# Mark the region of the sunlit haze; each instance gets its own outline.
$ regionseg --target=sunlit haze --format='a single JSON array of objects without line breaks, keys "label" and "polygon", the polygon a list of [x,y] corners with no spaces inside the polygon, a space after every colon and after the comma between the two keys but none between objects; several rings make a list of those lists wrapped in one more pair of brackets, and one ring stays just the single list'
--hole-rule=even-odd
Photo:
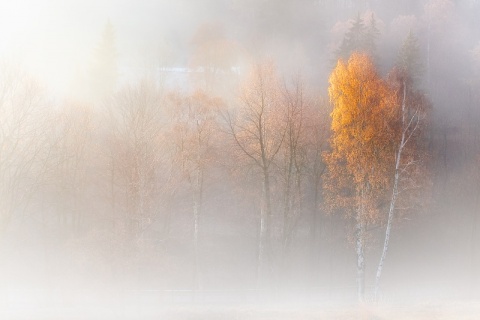
[{"label": "sunlit haze", "polygon": [[0,319],[393,319],[480,319],[480,15],[480,0],[155,0],[0,0]]}]

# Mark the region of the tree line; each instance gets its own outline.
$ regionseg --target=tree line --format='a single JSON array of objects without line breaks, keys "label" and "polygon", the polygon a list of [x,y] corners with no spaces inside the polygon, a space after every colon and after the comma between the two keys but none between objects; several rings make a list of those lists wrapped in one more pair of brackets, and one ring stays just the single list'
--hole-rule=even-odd
[{"label": "tree line", "polygon": [[[313,94],[299,75],[290,80],[281,77],[274,63],[267,61],[254,64],[239,86],[237,96],[229,102],[200,87],[192,91],[164,90],[150,78],[104,95],[102,102],[95,105],[67,100],[58,110],[49,109],[37,86],[6,66],[2,107],[5,117],[2,123],[2,195],[3,199],[2,229],[8,229],[10,219],[25,212],[42,221],[42,227],[55,229],[64,243],[85,250],[82,254],[93,255],[115,275],[137,273],[144,260],[151,266],[163,259],[182,242],[191,260],[192,289],[206,287],[204,258],[209,236],[207,218],[222,215],[243,214],[250,218],[245,236],[254,242],[249,263],[256,267],[252,277],[256,288],[265,288],[279,282],[287,271],[293,244],[301,239],[315,256],[323,217],[329,214],[345,215],[355,220],[359,299],[363,299],[365,237],[369,225],[386,225],[385,243],[376,279],[377,292],[395,213],[400,202],[407,207],[416,205],[407,192],[418,192],[426,175],[426,122],[428,118],[428,102],[414,86],[406,66],[399,66],[385,81],[379,76],[370,55],[354,52],[348,60],[340,60],[330,76],[329,102]],[[175,230],[176,219],[183,220],[179,231]],[[172,232],[182,233],[180,242]],[[215,217],[208,224],[216,224]]]},{"label": "tree line", "polygon": [[[38,83],[16,66],[3,63],[1,72],[0,113],[0,159],[1,235],[17,244],[17,230],[35,230],[32,235],[43,254],[41,273],[54,280],[65,271],[130,287],[183,288],[196,290],[229,286],[248,288],[285,290],[299,284],[304,287],[357,283],[357,300],[381,299],[383,274],[388,273],[388,254],[392,238],[401,222],[438,209],[430,204],[435,197],[452,197],[448,186],[455,178],[446,176],[453,161],[450,147],[460,140],[476,139],[475,125],[465,139],[457,137],[457,128],[439,120],[431,105],[440,86],[428,51],[427,60],[423,65],[417,37],[412,31],[404,41],[391,68],[380,63],[377,48],[378,30],[375,16],[371,15],[368,22],[359,16],[354,19],[338,46],[329,77],[328,93],[312,87],[301,73],[287,76],[273,59],[251,59],[245,68],[232,68],[238,60],[231,58],[240,48],[211,25],[200,28],[193,43],[192,73],[183,87],[168,87],[168,78],[145,77],[142,81],[119,86],[112,25],[108,25],[96,53],[84,94],[53,104]],[[472,267],[476,265],[475,221],[471,230]],[[466,161],[470,179],[478,172],[476,162]],[[462,154],[467,159],[478,157],[472,147],[471,154]],[[432,33],[439,27],[432,17]],[[470,100],[476,101],[476,92],[470,92]]]}]

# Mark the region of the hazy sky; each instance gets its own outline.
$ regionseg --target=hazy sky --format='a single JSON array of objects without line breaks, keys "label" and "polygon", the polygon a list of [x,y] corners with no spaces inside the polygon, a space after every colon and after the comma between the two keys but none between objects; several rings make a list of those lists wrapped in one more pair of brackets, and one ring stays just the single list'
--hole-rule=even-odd
[{"label": "hazy sky", "polygon": [[[0,0],[0,58],[14,59],[43,81],[53,93],[66,93],[75,75],[86,70],[92,58],[94,48],[98,45],[105,25],[109,19],[116,30],[119,69],[129,67],[144,67],[159,57],[158,50],[162,46],[173,52],[179,64],[184,62],[189,40],[198,26],[207,21],[216,23],[233,17],[218,15],[220,1],[206,0],[82,0]],[[346,26],[347,19],[339,18],[337,25],[325,21],[324,34],[317,35],[316,28],[311,26],[311,19],[289,19],[302,25],[301,33],[312,33],[312,37],[305,41],[310,52],[317,52],[313,56],[320,57],[314,67],[318,70],[331,68],[331,56],[323,57],[322,52],[332,44],[337,44],[343,36],[344,28],[335,34],[335,28],[338,24]],[[390,33],[398,22],[410,18],[416,21],[417,25],[421,23],[421,12],[415,19],[411,12],[397,11],[386,6],[376,11],[377,19],[382,33],[381,38],[393,48],[399,46],[407,30],[401,34]],[[275,56],[285,55],[296,45],[291,41],[279,44],[270,38],[265,39],[271,41]],[[254,29],[253,36],[262,32],[256,25],[242,25],[240,20],[233,22],[226,20],[226,24],[241,24],[235,31],[240,33],[245,29]],[[339,12],[333,13],[326,18],[318,11],[315,18],[335,21]],[[443,31],[443,38],[463,40],[458,36],[449,36]],[[396,17],[393,22],[385,20],[387,16]],[[323,35],[327,34],[335,38],[333,42]],[[348,12],[347,17],[355,16],[355,12]],[[462,36],[469,34],[468,30],[462,30]],[[280,28],[285,23],[273,24]],[[388,69],[391,63],[386,62],[384,66]],[[283,60],[296,61],[296,59],[284,58]],[[302,36],[292,32],[297,39]],[[301,14],[299,11],[291,14]],[[386,24],[382,29],[384,19]],[[385,62],[388,57],[382,57]]]},{"label": "hazy sky", "polygon": [[5,58],[14,60],[26,66],[30,72],[46,81],[49,87],[55,91],[63,91],[73,77],[72,73],[87,66],[92,56],[92,52],[100,40],[103,29],[109,19],[116,30],[119,60],[123,61],[142,54],[155,46],[155,42],[160,41],[163,35],[179,32],[178,27],[186,28],[200,15],[185,1],[157,1],[99,0],[0,0],[0,55]]}]

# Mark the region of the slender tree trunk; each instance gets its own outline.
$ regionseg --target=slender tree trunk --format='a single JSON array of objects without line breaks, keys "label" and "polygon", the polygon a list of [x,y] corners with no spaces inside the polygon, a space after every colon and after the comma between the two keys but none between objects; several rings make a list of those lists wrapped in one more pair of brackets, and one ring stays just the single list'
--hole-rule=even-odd
[{"label": "slender tree trunk", "polygon": [[316,276],[317,274],[318,260],[317,256],[318,238],[317,240],[318,234],[318,230],[319,219],[318,215],[319,197],[318,192],[319,194],[319,184],[316,178],[314,184],[314,196],[313,207],[311,211],[310,230],[309,228],[310,234],[310,246],[311,268],[311,273],[312,271],[311,278],[315,286],[317,278]]},{"label": "slender tree trunk", "polygon": [[429,91],[431,92],[431,79],[430,60],[430,56],[431,30],[431,23],[429,20],[428,24],[427,35],[427,86]]},{"label": "slender tree trunk", "polygon": [[357,264],[357,295],[359,303],[364,301],[365,285],[365,271],[364,248],[365,226],[364,220],[362,216],[362,204],[357,212],[356,223],[356,242]]},{"label": "slender tree trunk", "polygon": [[380,280],[389,245],[390,238],[394,215],[396,201],[398,196],[398,187],[400,176],[400,168],[402,153],[406,143],[406,133],[408,126],[406,123],[406,83],[404,82],[403,90],[402,113],[402,134],[400,143],[396,154],[395,171],[393,187],[391,199],[389,209],[386,230],[383,248],[382,253],[377,269],[375,280],[374,293],[374,297],[375,301],[378,301],[379,287]]},{"label": "slender tree trunk", "polygon": [[[322,200],[321,193],[321,182],[320,177],[322,176],[324,168],[320,170],[318,162],[314,166],[314,196],[313,207],[311,221],[310,232],[311,246],[312,268],[313,272],[312,279],[316,279],[315,274],[320,261],[320,254],[317,249],[321,249],[321,240],[323,233],[323,229],[322,227],[324,222],[319,210],[320,204]],[[316,159],[320,159],[320,153],[317,154],[318,158]]]},{"label": "slender tree trunk", "polygon": [[286,174],[285,189],[283,202],[283,221],[282,240],[281,263],[279,272],[281,276],[286,276],[287,270],[286,264],[287,260],[287,255],[289,244],[289,239],[290,227],[292,208],[292,192],[293,158],[293,154],[291,150],[289,150],[288,162],[285,174]]},{"label": "slender tree trunk", "polygon": [[283,233],[283,250],[287,250],[286,249],[288,245],[289,221],[292,207],[291,183],[292,177],[293,165],[292,157],[290,157],[286,174],[286,181],[284,198],[284,202]]},{"label": "slender tree trunk", "polygon": [[477,245],[478,239],[477,235],[478,213],[478,195],[474,202],[474,210],[472,210],[472,222],[470,240],[470,251],[471,259],[470,263],[471,267],[471,294],[474,295],[476,294],[475,288],[477,288],[478,276],[477,267],[478,263],[477,256]]},{"label": "slender tree trunk", "polygon": [[398,188],[399,172],[398,168],[399,158],[402,152],[399,150],[395,175],[391,201],[390,203],[385,238],[382,253],[377,269],[375,281],[374,293],[374,297],[375,301],[378,301],[379,287],[380,279],[382,272],[388,249],[391,232],[392,225],[394,216],[395,204],[397,198],[398,192]]},{"label": "slender tree trunk", "polygon": [[364,215],[364,203],[365,199],[364,188],[360,192],[360,198],[359,203],[357,208],[356,225],[356,230],[355,234],[356,238],[357,269],[357,294],[358,302],[363,303],[365,298],[365,258],[364,254],[365,246],[365,233],[366,229]]},{"label": "slender tree trunk", "polygon": [[117,227],[116,222],[117,220],[115,215],[116,209],[115,201],[116,203],[115,194],[115,163],[114,156],[112,153],[111,158],[110,179],[110,186],[111,206],[111,219],[113,232],[116,233],[117,231]]},{"label": "slender tree trunk", "polygon": [[271,210],[270,187],[270,179],[268,169],[264,167],[263,172],[264,178],[262,192],[262,199],[260,219],[259,241],[257,271],[257,286],[259,286],[260,282],[265,276],[266,272],[269,262],[268,256],[270,236],[270,228]]},{"label": "slender tree trunk", "polygon": [[[263,274],[265,254],[265,249],[266,217],[266,210],[264,205],[265,199],[265,186],[263,186],[262,191],[261,205],[260,212],[260,221],[258,238],[257,263],[257,274],[256,276],[257,288],[259,288],[261,279]],[[263,184],[265,185],[265,181]]]},{"label": "slender tree trunk", "polygon": [[201,212],[202,204],[202,174],[201,169],[197,169],[195,173],[195,179],[193,189],[193,206],[194,228],[194,233],[193,237],[194,243],[194,286],[195,290],[200,289],[200,276],[199,253],[199,220]]}]

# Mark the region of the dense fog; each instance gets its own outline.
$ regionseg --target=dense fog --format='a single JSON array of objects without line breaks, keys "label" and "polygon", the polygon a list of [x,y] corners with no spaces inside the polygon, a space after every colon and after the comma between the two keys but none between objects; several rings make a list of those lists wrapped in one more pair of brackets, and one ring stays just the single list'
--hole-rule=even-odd
[{"label": "dense fog", "polygon": [[470,0],[357,0],[180,0],[176,1],[74,0],[20,0],[0,2],[0,314],[7,319],[79,319],[208,318],[267,319],[326,318],[365,319],[432,318],[441,314],[454,318],[480,313],[480,19],[480,1]]}]

